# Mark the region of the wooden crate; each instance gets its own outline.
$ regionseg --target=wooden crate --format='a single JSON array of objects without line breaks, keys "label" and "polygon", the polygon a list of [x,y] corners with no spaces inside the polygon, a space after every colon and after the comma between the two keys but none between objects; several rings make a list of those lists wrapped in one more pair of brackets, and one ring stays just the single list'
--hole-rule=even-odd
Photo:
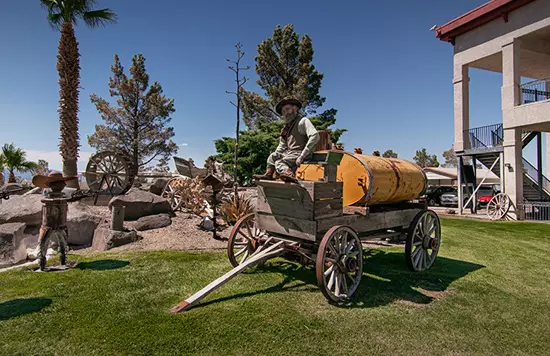
[{"label": "wooden crate", "polygon": [[342,182],[322,182],[302,181],[297,184],[292,184],[276,181],[259,181],[258,186],[258,193],[256,209],[258,222],[261,229],[271,232],[314,241],[316,240],[318,221],[328,218],[343,216]]}]

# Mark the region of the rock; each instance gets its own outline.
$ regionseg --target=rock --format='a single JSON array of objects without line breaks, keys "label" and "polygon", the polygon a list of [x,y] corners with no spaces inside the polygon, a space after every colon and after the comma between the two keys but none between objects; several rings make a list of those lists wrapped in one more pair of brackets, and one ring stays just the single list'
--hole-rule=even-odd
[{"label": "rock", "polygon": [[125,195],[113,197],[109,203],[109,209],[113,205],[125,205],[125,220],[136,220],[144,216],[159,214],[164,213],[173,214],[170,204],[167,200],[149,192],[143,191],[133,186]]},{"label": "rock", "polygon": [[130,230],[122,231],[113,231],[106,227],[101,227],[96,229],[94,234],[92,248],[99,251],[106,251],[112,248],[120,246],[137,241],[141,238],[135,230],[129,231]]},{"label": "rock", "polygon": [[26,224],[29,226],[38,226],[41,224],[42,216],[42,205],[41,201],[44,197],[41,195],[34,194],[30,195],[12,197],[8,200],[3,202],[0,206],[0,224],[16,222],[21,222]]},{"label": "rock", "polygon": [[9,193],[15,195],[19,195],[23,194],[25,189],[24,188],[22,184],[18,183],[7,183],[0,187],[0,192],[5,193]]},{"label": "rock", "polygon": [[71,245],[87,246],[91,245],[94,236],[94,232],[103,218],[94,214],[92,209],[87,205],[80,202],[75,202],[73,203],[69,203],[67,220],[68,234],[68,243]]},{"label": "rock", "polygon": [[156,229],[164,227],[171,225],[171,217],[167,214],[157,214],[159,215],[154,215],[142,217],[138,219],[136,223],[134,224],[134,228],[139,231],[143,231],[147,230]]},{"label": "rock", "polygon": [[149,187],[149,191],[154,194],[160,196],[162,193],[168,181],[168,179],[162,178],[158,178],[160,179],[156,179],[153,184]]},{"label": "rock", "polygon": [[209,217],[207,216],[206,218],[205,216],[199,225],[199,227],[207,231],[213,231],[214,229],[214,225],[213,220]]},{"label": "rock", "polygon": [[23,243],[25,224],[23,223],[8,223],[0,225],[0,266],[7,266],[15,264],[27,259],[27,252],[24,244]]}]

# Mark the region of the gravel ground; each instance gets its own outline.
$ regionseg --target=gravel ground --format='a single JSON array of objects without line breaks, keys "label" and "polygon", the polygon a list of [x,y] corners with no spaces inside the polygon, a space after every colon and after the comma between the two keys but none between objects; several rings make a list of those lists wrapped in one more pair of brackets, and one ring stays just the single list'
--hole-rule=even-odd
[{"label": "gravel ground", "polygon": [[[198,226],[201,222],[201,218],[195,215],[179,212],[172,219],[172,224],[163,228],[138,232],[143,239],[133,243],[111,249],[110,251],[149,250],[206,250],[225,249],[227,246],[227,242],[213,239],[211,232],[201,230]],[[108,207],[98,206],[90,206],[99,215],[105,216],[106,220],[110,222],[110,213]],[[218,236],[227,239],[231,229],[226,227],[223,231],[218,231]],[[124,224],[125,228],[133,228],[134,222],[126,221]],[[86,253],[91,248],[87,248],[79,251]]]}]

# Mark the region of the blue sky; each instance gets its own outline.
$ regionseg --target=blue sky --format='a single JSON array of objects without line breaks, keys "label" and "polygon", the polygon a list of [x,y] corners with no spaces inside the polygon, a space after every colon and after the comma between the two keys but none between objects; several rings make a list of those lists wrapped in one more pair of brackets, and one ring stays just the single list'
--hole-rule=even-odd
[{"label": "blue sky", "polygon": [[[176,113],[172,117],[176,143],[182,145],[177,155],[192,158],[199,163],[215,151],[213,142],[216,138],[234,135],[235,111],[225,90],[234,89],[234,75],[227,68],[225,58],[235,56],[235,43],[241,41],[247,54],[242,63],[254,66],[257,45],[271,34],[276,25],[292,23],[298,33],[311,35],[315,52],[314,65],[326,75],[320,93],[328,99],[322,109],[338,108],[337,126],[350,129],[342,138],[347,149],[362,147],[364,151],[394,149],[402,158],[412,159],[417,148],[424,147],[441,158],[442,151],[451,147],[453,132],[452,46],[437,39],[429,27],[442,24],[482,4],[485,0],[444,1],[434,0],[369,2],[365,1],[210,1],[198,2],[167,0],[148,1],[142,0],[97,0],[98,7],[109,7],[119,15],[119,23],[91,31],[81,24],[76,31],[81,53],[80,133],[82,157],[78,168],[84,169],[88,156],[93,150],[87,145],[87,137],[102,120],[88,97],[93,93],[108,98],[107,85],[114,54],[118,54],[127,69],[133,54],[143,52],[150,78],[160,82],[167,96],[175,98]],[[53,168],[60,168],[58,146],[58,92],[56,58],[59,33],[50,28],[38,0],[10,1],[2,9],[0,25],[0,143],[12,142],[28,151],[31,159],[45,158]],[[471,70],[471,126],[479,126],[501,122],[500,98],[501,74]],[[249,70],[249,89],[256,89],[254,70]]]}]

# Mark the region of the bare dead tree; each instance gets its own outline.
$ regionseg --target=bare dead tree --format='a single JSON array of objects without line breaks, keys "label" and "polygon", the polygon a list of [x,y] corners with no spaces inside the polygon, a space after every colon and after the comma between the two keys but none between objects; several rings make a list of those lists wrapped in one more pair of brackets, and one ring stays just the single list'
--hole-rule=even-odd
[{"label": "bare dead tree", "polygon": [[226,59],[227,62],[232,64],[228,68],[234,72],[236,76],[236,83],[237,88],[236,92],[225,91],[226,93],[231,94],[236,96],[236,105],[234,102],[230,101],[231,104],[235,106],[237,110],[236,135],[235,147],[234,160],[234,185],[235,199],[238,199],[238,148],[239,142],[240,120],[241,94],[242,86],[247,82],[248,78],[244,77],[240,78],[240,70],[249,70],[251,66],[244,67],[240,67],[241,60],[246,53],[242,50],[242,46],[240,42],[235,45],[237,52],[237,59],[233,61],[229,59]]}]

